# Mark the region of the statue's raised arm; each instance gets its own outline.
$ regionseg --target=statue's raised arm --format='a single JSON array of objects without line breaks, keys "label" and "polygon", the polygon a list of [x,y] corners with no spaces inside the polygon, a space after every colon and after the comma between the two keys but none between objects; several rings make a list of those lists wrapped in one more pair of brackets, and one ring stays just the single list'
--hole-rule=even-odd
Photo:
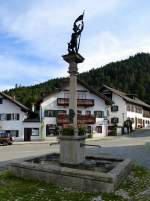
[{"label": "statue's raised arm", "polygon": [[70,42],[68,44],[68,52],[71,53],[78,53],[79,48],[80,44],[81,32],[83,31],[84,25],[83,19],[84,15],[84,13],[78,17],[75,21],[73,26],[73,30],[74,32],[72,33]]}]

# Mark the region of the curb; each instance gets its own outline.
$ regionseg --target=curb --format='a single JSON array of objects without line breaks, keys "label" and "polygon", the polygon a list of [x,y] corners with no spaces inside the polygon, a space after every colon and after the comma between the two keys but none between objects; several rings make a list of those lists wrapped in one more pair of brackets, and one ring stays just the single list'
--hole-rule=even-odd
[{"label": "curb", "polygon": [[[56,139],[52,139],[47,141],[35,141],[23,142],[25,141],[19,142],[14,142],[13,145],[28,145],[33,144],[31,145],[36,144],[44,144],[57,143],[58,141],[57,137]],[[86,139],[87,142],[93,141],[106,140],[111,140],[116,138],[116,136],[114,137],[115,136],[107,137],[109,136],[105,137],[101,137],[89,138]]]}]

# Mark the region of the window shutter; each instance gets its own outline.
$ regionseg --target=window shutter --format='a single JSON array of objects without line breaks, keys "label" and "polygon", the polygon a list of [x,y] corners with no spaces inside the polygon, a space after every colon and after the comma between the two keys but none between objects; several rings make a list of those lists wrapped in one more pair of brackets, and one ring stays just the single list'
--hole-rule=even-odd
[{"label": "window shutter", "polygon": [[17,115],[17,120],[21,119],[20,118],[20,115],[18,113]]},{"label": "window shutter", "polygon": [[44,112],[44,116],[47,117],[48,117],[48,110],[45,110]]},{"label": "window shutter", "polygon": [[6,120],[11,120],[11,114],[6,114]]}]

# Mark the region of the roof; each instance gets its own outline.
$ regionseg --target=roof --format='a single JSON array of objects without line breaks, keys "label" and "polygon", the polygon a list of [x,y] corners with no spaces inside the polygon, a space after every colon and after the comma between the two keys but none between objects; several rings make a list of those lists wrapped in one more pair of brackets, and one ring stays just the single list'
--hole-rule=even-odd
[{"label": "roof", "polygon": [[104,85],[102,86],[108,89],[119,96],[123,98],[125,101],[139,105],[147,108],[150,108],[150,105],[149,105],[143,101],[136,97],[133,99],[127,96],[129,95],[127,94],[126,93],[110,87],[106,85]]},{"label": "roof", "polygon": [[[78,78],[77,79],[78,84],[82,85],[83,86],[87,89],[92,93],[94,94],[105,101],[107,103],[105,104],[112,105],[113,103],[113,101],[103,94],[94,89],[86,83]],[[47,98],[53,94],[58,92],[62,90],[64,90],[64,89],[69,83],[69,77],[68,79],[67,77],[66,82],[61,88],[62,89],[57,90],[59,89],[54,90],[52,93],[45,97],[46,98]]]},{"label": "roof", "polygon": [[83,81],[79,79],[77,79],[77,82],[86,88],[92,93],[96,95],[100,98],[104,100],[107,104],[112,105],[113,103],[113,101],[109,98],[103,94],[99,92],[92,87],[88,85],[88,84]]},{"label": "roof", "polygon": [[23,104],[16,100],[15,100],[10,96],[2,92],[0,92],[1,97],[2,96],[11,102],[19,107],[25,112],[31,112],[31,110],[27,107],[23,105]]}]

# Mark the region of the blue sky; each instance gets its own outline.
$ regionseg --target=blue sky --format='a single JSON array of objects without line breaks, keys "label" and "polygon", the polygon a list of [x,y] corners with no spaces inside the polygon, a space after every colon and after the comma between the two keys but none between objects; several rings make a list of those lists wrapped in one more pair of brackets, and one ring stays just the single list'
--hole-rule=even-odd
[{"label": "blue sky", "polygon": [[0,0],[0,84],[0,90],[12,88],[17,84],[26,85],[33,85],[47,80],[53,78],[67,76],[67,64],[62,60],[61,55],[67,53],[67,44],[70,40],[70,36],[72,31],[72,26],[75,19],[77,17],[85,10],[85,28],[82,34],[80,52],[85,58],[85,62],[79,66],[79,72],[83,72],[103,65],[113,61],[124,59],[139,52],[150,52],[150,14],[149,10],[150,6],[150,1],[146,0],[76,0],[54,0]]}]

